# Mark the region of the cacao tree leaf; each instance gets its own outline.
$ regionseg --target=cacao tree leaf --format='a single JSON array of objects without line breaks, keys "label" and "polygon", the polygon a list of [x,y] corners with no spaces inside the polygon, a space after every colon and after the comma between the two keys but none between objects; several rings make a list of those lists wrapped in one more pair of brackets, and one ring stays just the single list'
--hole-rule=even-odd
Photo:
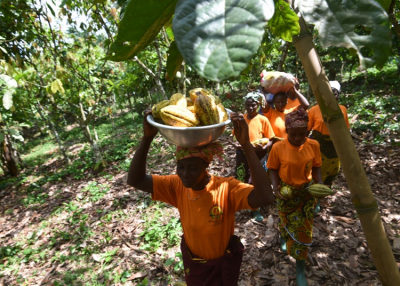
[{"label": "cacao tree leaf", "polygon": [[0,142],[3,142],[5,137],[5,135],[2,131],[0,134]]},{"label": "cacao tree leaf", "polygon": [[272,18],[268,22],[268,27],[272,34],[273,34],[277,37],[282,39],[288,42],[292,42],[292,37],[299,34],[300,30],[299,19],[297,15],[292,9],[288,3],[282,0],[278,0],[275,4],[275,12]]},{"label": "cacao tree leaf", "polygon": [[377,2],[383,7],[386,12],[388,12],[388,10],[392,1],[393,0],[376,0],[376,2]]},{"label": "cacao tree leaf", "polygon": [[58,84],[58,89],[61,94],[64,94],[65,92],[64,87],[63,89],[63,85],[60,79],[56,79],[56,80]]},{"label": "cacao tree leaf", "polygon": [[[344,47],[356,50],[359,58],[360,64],[359,69],[363,70],[369,67],[378,66],[376,67],[381,68],[387,60],[390,54],[391,44],[389,22],[388,16],[380,4],[372,0],[344,1],[340,3],[335,0],[298,0],[299,8],[306,21],[314,24],[318,27],[320,43],[323,48],[331,46]],[[360,28],[364,30],[364,34],[358,34],[354,31]],[[365,49],[369,50],[369,54],[365,55]]]},{"label": "cacao tree leaf", "polygon": [[51,84],[50,86],[51,90],[51,91],[54,95],[58,90],[59,86],[58,85],[58,81],[56,80],[54,80]]},{"label": "cacao tree leaf", "polygon": [[12,96],[14,92],[14,90],[8,89],[7,88],[4,92],[3,99],[3,105],[5,109],[9,110],[13,105],[13,98]]},{"label": "cacao tree leaf", "polygon": [[171,42],[168,53],[167,66],[168,80],[171,81],[174,79],[177,72],[180,68],[182,64],[183,60],[183,58],[178,49],[176,45],[175,41]]},{"label": "cacao tree leaf", "polygon": [[177,0],[165,0],[161,1],[153,0],[131,0],[126,7],[123,17],[119,24],[117,38],[110,48],[110,54],[104,59],[115,61],[121,61],[133,58],[135,56],[152,42],[160,30],[171,18],[174,12]]},{"label": "cacao tree leaf", "polygon": [[177,4],[173,21],[173,29],[178,49],[187,63],[194,68],[199,75],[214,81],[219,81],[240,75],[240,73],[247,65],[260,46],[264,32],[266,21],[272,17],[274,12],[274,0],[180,0]]},{"label": "cacao tree leaf", "polygon": [[3,82],[6,86],[7,89],[13,89],[18,87],[18,84],[16,80],[9,76],[4,74],[0,74],[0,85]]}]

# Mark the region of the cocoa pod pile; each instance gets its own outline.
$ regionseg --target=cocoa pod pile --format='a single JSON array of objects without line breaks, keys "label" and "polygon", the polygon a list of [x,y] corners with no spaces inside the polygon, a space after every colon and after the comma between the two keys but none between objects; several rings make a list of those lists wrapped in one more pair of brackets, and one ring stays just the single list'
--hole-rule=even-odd
[{"label": "cocoa pod pile", "polygon": [[225,108],[222,104],[220,99],[216,96],[211,94],[207,89],[200,88],[196,88],[189,91],[189,97],[179,93],[176,93],[171,96],[169,100],[164,100],[152,106],[152,112],[154,119],[161,119],[164,124],[177,127],[191,127],[213,125],[223,122],[229,119],[229,116]]}]

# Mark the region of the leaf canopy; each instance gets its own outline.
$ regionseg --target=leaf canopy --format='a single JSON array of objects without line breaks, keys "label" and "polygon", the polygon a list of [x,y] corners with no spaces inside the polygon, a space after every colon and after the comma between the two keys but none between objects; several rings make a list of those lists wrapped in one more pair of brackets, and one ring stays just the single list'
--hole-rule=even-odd
[{"label": "leaf canopy", "polygon": [[180,0],[177,4],[173,21],[173,29],[177,46],[186,62],[195,69],[198,74],[213,81],[219,81],[240,75],[241,71],[245,69],[253,55],[257,52],[262,40],[266,23],[274,14],[274,0]]},{"label": "leaf canopy", "polygon": [[299,19],[297,15],[292,9],[288,3],[282,0],[278,0],[275,4],[275,12],[272,18],[268,22],[268,28],[275,36],[280,38],[288,42],[292,42],[292,37],[299,34],[300,30]]},{"label": "leaf canopy", "polygon": [[106,57],[107,60],[120,61],[128,60],[134,57],[148,45],[152,42],[160,30],[171,18],[173,14],[177,0],[165,0],[161,1],[155,0],[131,0],[126,7],[123,17],[119,25],[117,38],[110,48],[110,55]]},{"label": "leaf canopy", "polygon": [[[320,43],[323,48],[331,46],[343,47],[356,50],[360,61],[360,70],[375,66],[381,68],[387,60],[390,54],[391,46],[389,22],[388,16],[380,4],[372,0],[344,1],[340,3],[336,0],[321,0],[317,1],[307,0],[299,0],[299,8],[306,21],[319,26],[319,33]],[[361,27],[368,33],[362,34],[356,33],[357,28]],[[371,52],[366,55],[363,54],[363,49],[367,49]]]}]

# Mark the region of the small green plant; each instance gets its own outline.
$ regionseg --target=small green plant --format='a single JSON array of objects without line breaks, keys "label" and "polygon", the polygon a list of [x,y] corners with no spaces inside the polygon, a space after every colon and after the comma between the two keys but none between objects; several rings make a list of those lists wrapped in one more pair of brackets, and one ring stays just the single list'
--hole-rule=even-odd
[{"label": "small green plant", "polygon": [[180,236],[182,235],[182,228],[179,219],[175,218],[171,218],[168,224],[163,224],[160,220],[161,214],[158,210],[151,221],[146,223],[146,227],[144,231],[140,234],[144,239],[144,243],[142,248],[149,251],[156,251],[162,244],[164,239],[167,239],[168,246],[171,247],[177,245],[180,240]]},{"label": "small green plant", "polygon": [[103,198],[105,194],[110,190],[109,186],[105,185],[99,184],[96,182],[89,182],[89,184],[81,191],[86,192],[89,194],[89,201],[94,202],[96,202]]},{"label": "small green plant", "polygon": [[[177,252],[175,255],[175,257],[168,258],[165,263],[164,265],[167,267],[172,265],[173,269],[175,272],[179,272],[183,270],[184,268],[182,256],[182,254],[181,252]],[[176,261],[176,258],[178,258],[178,261]]]},{"label": "small green plant", "polygon": [[237,169],[237,174],[236,172],[237,178],[238,180],[242,182],[244,182],[245,177],[246,173],[244,165],[244,163],[242,163]]}]

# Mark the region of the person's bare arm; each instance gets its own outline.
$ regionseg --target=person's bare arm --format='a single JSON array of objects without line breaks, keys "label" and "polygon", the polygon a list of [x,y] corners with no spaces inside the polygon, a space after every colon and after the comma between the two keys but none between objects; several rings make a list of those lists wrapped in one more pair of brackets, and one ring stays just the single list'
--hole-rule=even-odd
[{"label": "person's bare arm", "polygon": [[312,167],[312,176],[314,181],[319,184],[323,184],[321,172],[321,167]]},{"label": "person's bare arm", "polygon": [[287,92],[293,95],[297,98],[298,98],[299,102],[300,102],[300,106],[304,108],[306,110],[308,109],[310,104],[309,103],[307,99],[297,90],[295,86],[294,86]]},{"label": "person's bare arm", "polygon": [[149,193],[153,193],[153,183],[152,176],[146,173],[146,162],[149,149],[152,142],[158,131],[158,130],[147,122],[147,115],[151,114],[151,110],[147,109],[144,113],[144,117],[143,130],[144,134],[141,141],[139,146],[134,155],[131,161],[130,167],[128,172],[127,181],[128,185]]},{"label": "person's bare arm", "polygon": [[274,198],[271,186],[270,181],[266,172],[262,166],[255,152],[252,144],[250,143],[249,138],[248,126],[241,114],[234,113],[230,115],[234,126],[235,135],[238,141],[241,145],[245,153],[248,162],[251,175],[254,187],[248,196],[248,201],[249,205],[253,208],[258,208],[262,206],[265,206],[274,202]]},{"label": "person's bare arm", "polygon": [[270,176],[273,188],[273,194],[282,200],[287,200],[287,199],[281,196],[280,191],[281,186],[280,183],[279,170],[269,168]]}]

